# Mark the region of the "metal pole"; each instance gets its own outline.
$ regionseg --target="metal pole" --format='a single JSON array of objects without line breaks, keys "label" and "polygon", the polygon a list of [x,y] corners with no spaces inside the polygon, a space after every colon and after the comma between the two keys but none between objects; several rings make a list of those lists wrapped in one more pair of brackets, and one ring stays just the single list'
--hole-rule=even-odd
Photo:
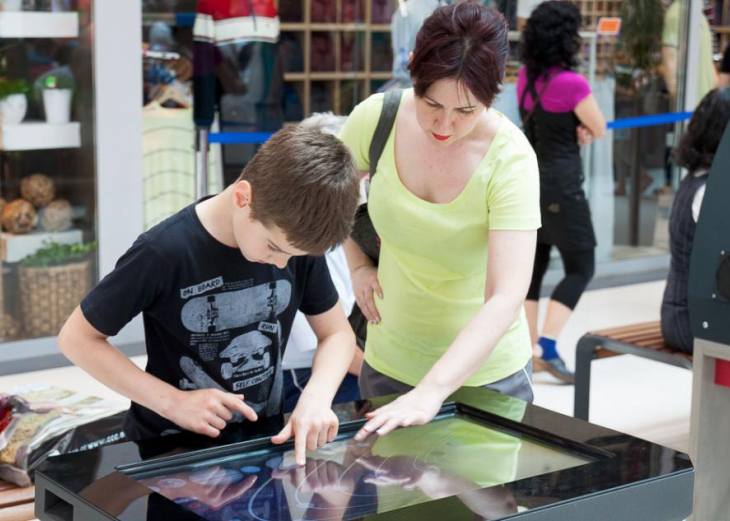
[{"label": "metal pole", "polygon": [[206,127],[197,127],[196,132],[196,152],[195,177],[196,201],[208,195],[209,177],[209,129]]}]

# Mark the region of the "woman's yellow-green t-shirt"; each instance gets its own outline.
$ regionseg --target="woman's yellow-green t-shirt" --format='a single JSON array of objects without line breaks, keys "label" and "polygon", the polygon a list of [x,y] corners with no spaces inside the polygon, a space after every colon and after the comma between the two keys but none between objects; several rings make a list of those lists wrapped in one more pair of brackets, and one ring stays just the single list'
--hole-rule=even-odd
[{"label": "woman's yellow-green t-shirt", "polygon": [[[434,204],[417,197],[402,184],[396,169],[394,147],[395,125],[388,139],[370,187],[368,210],[381,241],[378,275],[385,299],[374,298],[382,321],[377,325],[368,327],[365,360],[375,370],[412,386],[417,385],[483,305],[487,270],[488,235],[490,230],[535,230],[540,227],[539,176],[535,154],[521,131],[503,115],[494,111],[502,120],[498,131],[487,153],[463,190],[453,201],[445,204]],[[481,386],[503,379],[524,367],[530,359],[531,349],[527,325],[523,311],[501,339],[483,366],[466,381],[466,386]],[[384,96],[376,93],[353,109],[339,137],[352,150],[358,169],[369,170],[368,149],[382,109]]]}]

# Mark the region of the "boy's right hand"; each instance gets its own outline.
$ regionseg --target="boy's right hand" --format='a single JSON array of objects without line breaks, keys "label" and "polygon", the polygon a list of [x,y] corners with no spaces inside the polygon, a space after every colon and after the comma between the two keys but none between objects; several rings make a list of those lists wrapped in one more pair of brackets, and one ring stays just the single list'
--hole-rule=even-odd
[{"label": "boy's right hand", "polygon": [[377,294],[380,299],[383,299],[383,292],[378,280],[377,273],[377,267],[365,265],[355,269],[351,274],[353,289],[358,306],[367,320],[371,323],[375,324],[379,323],[381,319],[375,304],[374,294]]},{"label": "boy's right hand", "polygon": [[175,390],[166,410],[162,415],[179,426],[190,431],[212,437],[218,437],[221,431],[233,417],[233,412],[239,412],[250,421],[257,421],[257,414],[251,407],[244,403],[244,396],[215,389],[201,389],[189,391]]}]

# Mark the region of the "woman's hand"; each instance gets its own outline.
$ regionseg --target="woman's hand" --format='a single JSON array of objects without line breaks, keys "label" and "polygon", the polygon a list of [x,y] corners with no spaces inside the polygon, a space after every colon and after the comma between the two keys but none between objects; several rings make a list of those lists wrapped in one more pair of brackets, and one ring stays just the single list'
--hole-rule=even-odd
[{"label": "woman's hand", "polygon": [[383,299],[383,293],[377,277],[377,268],[367,265],[356,268],[351,274],[353,289],[357,304],[365,317],[370,323],[375,324],[379,323],[381,319],[375,304],[374,294],[377,294],[380,299]]},{"label": "woman's hand", "polygon": [[584,146],[588,145],[592,143],[594,139],[593,135],[585,125],[581,124],[576,128],[576,137],[577,141],[580,146]]},{"label": "woman's hand", "polygon": [[380,436],[384,435],[398,427],[426,424],[436,416],[445,398],[442,394],[428,391],[417,387],[392,402],[371,412],[366,414],[368,420],[353,438],[357,441],[362,441],[374,432]]}]

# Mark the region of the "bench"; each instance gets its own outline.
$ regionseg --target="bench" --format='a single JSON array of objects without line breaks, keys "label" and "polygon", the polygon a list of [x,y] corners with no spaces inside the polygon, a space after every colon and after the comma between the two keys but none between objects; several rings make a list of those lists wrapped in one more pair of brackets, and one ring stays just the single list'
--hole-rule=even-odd
[{"label": "bench", "polygon": [[587,333],[579,340],[576,350],[574,417],[588,421],[589,412],[591,365],[593,360],[625,354],[630,354],[675,366],[691,370],[693,361],[692,355],[677,350],[665,344],[661,331],[660,321],[656,321],[618,327]]},{"label": "bench", "polygon": [[0,479],[0,521],[28,521],[36,518],[34,511],[34,506],[35,490],[34,486],[21,488]]}]

